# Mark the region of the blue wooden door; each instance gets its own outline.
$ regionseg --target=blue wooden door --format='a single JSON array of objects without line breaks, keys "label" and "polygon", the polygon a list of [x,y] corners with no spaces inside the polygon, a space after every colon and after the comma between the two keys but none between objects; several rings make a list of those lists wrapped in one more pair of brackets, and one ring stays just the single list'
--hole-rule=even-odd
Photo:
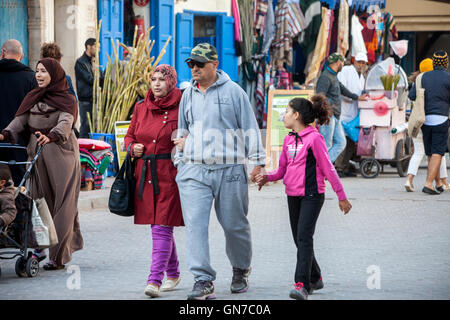
[{"label": "blue wooden door", "polygon": [[194,15],[191,13],[178,13],[176,19],[176,50],[175,48],[177,77],[178,85],[184,81],[190,81],[191,77],[191,72],[185,61],[190,55],[190,53],[193,47],[194,39]]},{"label": "blue wooden door", "polygon": [[[100,41],[101,45],[100,56],[100,64],[103,69],[106,67],[108,60],[108,54],[113,60],[114,54],[111,39],[114,43],[117,50],[117,40],[123,43],[124,27],[123,17],[124,15],[124,0],[98,0],[98,19],[103,21],[102,22],[100,33]],[[119,59],[122,59],[123,49],[119,46]]]},{"label": "blue wooden door", "polygon": [[166,52],[159,64],[168,64],[172,66],[174,65],[174,0],[151,0],[151,25],[155,27],[151,32],[151,38],[156,41],[151,53],[156,59],[169,37],[171,38],[166,48]]},{"label": "blue wooden door", "polygon": [[[27,15],[26,0],[0,0],[0,47],[7,39],[15,39],[21,42],[23,49],[24,58],[21,63],[28,65],[28,36],[27,23],[28,19]],[[30,66],[34,69],[35,66]]]},{"label": "blue wooden door", "polygon": [[230,16],[220,15],[216,17],[216,39],[219,62],[219,68],[226,72],[233,81],[238,81],[238,63],[234,43],[234,18]]}]

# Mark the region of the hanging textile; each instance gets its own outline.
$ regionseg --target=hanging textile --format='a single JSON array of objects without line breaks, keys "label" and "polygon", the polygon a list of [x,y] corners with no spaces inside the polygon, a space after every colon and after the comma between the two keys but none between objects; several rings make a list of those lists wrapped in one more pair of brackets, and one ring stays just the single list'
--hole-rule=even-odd
[{"label": "hanging textile", "polygon": [[268,5],[267,3],[268,8],[266,16],[264,30],[263,37],[262,54],[265,55],[269,52],[270,47],[275,36],[276,27],[275,26],[275,20],[272,0],[268,0]]},{"label": "hanging textile", "polygon": [[241,42],[242,40],[241,29],[241,25],[239,9],[237,4],[237,0],[232,0],[232,14],[234,18],[235,22],[234,27],[234,40],[238,42]]},{"label": "hanging textile", "polygon": [[338,12],[337,10],[333,10],[333,15],[331,15],[330,21],[331,31],[329,35],[327,52],[332,53],[337,52],[338,38],[338,20],[337,18]]},{"label": "hanging textile", "polygon": [[367,52],[368,61],[371,65],[372,64],[376,61],[376,58],[375,53],[378,48],[378,40],[377,36],[375,19],[375,15],[374,14],[368,17],[366,22],[360,20],[361,25],[363,26],[362,34]]},{"label": "hanging textile", "polygon": [[398,40],[398,35],[393,16],[389,13],[386,13],[384,19],[384,25],[383,48],[383,53],[385,57],[389,56],[390,54],[390,50],[389,41],[394,41]]},{"label": "hanging textile", "polygon": [[338,39],[337,52],[341,54],[345,57],[349,47],[348,36],[349,38],[349,23],[348,25],[349,17],[349,8],[348,4],[346,0],[341,0],[339,9],[338,28]]},{"label": "hanging textile", "polygon": [[260,128],[263,128],[264,113],[265,105],[265,64],[264,57],[258,61],[257,72],[257,77],[255,95],[255,116],[257,121]]},{"label": "hanging textile", "polygon": [[300,37],[299,40],[304,56],[306,57],[314,51],[317,36],[322,23],[321,8],[321,4],[319,0],[302,0],[300,3],[301,10],[304,14],[305,20],[305,28]]},{"label": "hanging textile", "polygon": [[254,29],[259,30],[259,34],[263,34],[264,30],[266,17],[268,10],[268,0],[255,0],[254,5],[255,3],[255,8],[254,25]]},{"label": "hanging textile", "polygon": [[321,8],[321,4],[319,0],[303,0],[300,4],[301,9],[305,16],[305,30],[301,34],[299,38],[299,42],[304,56],[306,57],[306,61],[304,69],[304,73],[307,75],[308,74],[313,57],[312,57],[316,43],[316,41],[322,22]]},{"label": "hanging textile", "polygon": [[277,28],[276,35],[272,45],[273,51],[273,55],[274,64],[278,64],[278,61],[284,62],[291,66],[293,61],[292,43],[294,38],[304,29],[305,24],[305,20],[298,4],[294,3],[288,3],[284,0],[277,4],[275,12],[275,21]]},{"label": "hanging textile", "polygon": [[362,34],[363,27],[360,22],[358,17],[354,14],[351,19],[352,25],[351,24],[352,43],[352,47],[351,56],[354,57],[359,52],[367,53],[367,52]]},{"label": "hanging textile", "polygon": [[328,54],[327,50],[328,44],[329,33],[331,32],[331,27],[330,22],[333,11],[323,7],[322,10],[322,22],[317,39],[312,59],[311,64],[310,70],[308,71],[305,83],[309,84],[315,80],[318,76],[321,68],[322,63],[326,58]]},{"label": "hanging textile", "polygon": [[253,0],[239,0],[238,3],[241,23],[242,47],[242,52],[243,62],[251,63],[252,58],[253,40],[253,17],[252,12],[253,4]]}]

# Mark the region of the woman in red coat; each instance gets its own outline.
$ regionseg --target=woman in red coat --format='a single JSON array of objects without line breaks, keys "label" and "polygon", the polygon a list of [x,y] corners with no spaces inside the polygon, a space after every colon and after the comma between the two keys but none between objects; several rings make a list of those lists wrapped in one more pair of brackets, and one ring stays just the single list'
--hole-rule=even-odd
[{"label": "woman in red coat", "polygon": [[[151,224],[153,245],[152,256],[152,261],[145,294],[152,297],[158,297],[160,291],[171,291],[180,281],[179,265],[173,233],[173,227],[184,226],[178,189],[175,180],[177,171],[171,160],[171,153],[174,147],[171,134],[177,129],[179,103],[181,98],[181,91],[175,87],[177,77],[175,69],[168,65],[159,65],[153,72],[151,79],[151,88],[143,102],[136,104],[131,123],[125,138],[127,148],[131,144],[132,155],[136,160],[135,176],[137,182],[135,196],[135,224]],[[167,279],[161,287],[165,272],[167,275]]]}]

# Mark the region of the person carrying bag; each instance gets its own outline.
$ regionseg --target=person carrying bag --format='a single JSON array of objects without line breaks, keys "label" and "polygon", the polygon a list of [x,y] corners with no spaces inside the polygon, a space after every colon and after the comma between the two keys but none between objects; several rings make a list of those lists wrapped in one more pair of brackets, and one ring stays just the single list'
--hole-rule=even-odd
[{"label": "person carrying bag", "polygon": [[131,155],[130,153],[131,143],[128,148],[126,156],[122,165],[119,171],[111,188],[108,205],[110,212],[122,216],[134,216],[134,190],[136,185],[136,181],[134,175],[134,161],[131,160]]},{"label": "person carrying bag", "polygon": [[422,79],[423,73],[418,75],[415,82],[416,84],[416,99],[409,118],[408,125],[408,135],[411,137],[416,138],[422,126],[425,122],[425,89],[422,88]]}]

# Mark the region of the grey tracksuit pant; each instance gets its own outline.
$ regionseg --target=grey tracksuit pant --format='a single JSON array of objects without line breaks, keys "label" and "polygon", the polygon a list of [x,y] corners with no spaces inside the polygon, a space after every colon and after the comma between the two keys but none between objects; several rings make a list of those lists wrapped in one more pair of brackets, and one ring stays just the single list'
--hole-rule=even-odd
[{"label": "grey tracksuit pant", "polygon": [[210,265],[208,231],[211,209],[213,200],[218,221],[224,230],[226,239],[226,252],[232,266],[242,269],[246,269],[250,267],[252,252],[250,227],[247,219],[248,207],[248,187],[246,171],[244,165],[237,165],[229,167],[212,169],[200,164],[186,164],[180,166],[176,179],[179,189],[184,221],[186,228],[188,263],[189,270],[193,273],[195,280],[214,281],[216,277],[216,273]]}]

